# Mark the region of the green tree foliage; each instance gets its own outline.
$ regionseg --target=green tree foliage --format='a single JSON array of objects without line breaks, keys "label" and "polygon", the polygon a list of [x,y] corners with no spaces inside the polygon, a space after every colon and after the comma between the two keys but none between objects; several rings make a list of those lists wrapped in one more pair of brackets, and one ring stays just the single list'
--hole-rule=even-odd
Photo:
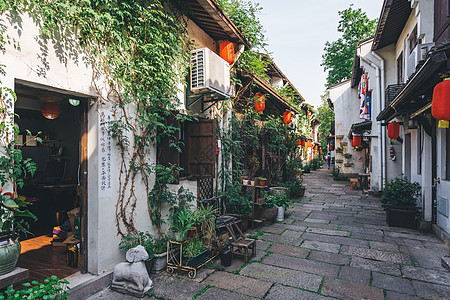
[{"label": "green tree foliage", "polygon": [[330,132],[331,126],[331,122],[335,120],[335,116],[333,111],[330,108],[328,104],[327,99],[329,95],[327,91],[325,94],[321,96],[322,102],[318,109],[317,117],[321,122],[321,124],[319,128],[319,132],[320,144],[321,144],[323,149],[327,149],[327,144],[326,137]]},{"label": "green tree foliage", "polygon": [[370,20],[366,14],[360,9],[353,9],[351,4],[350,7],[342,11],[338,12],[340,19],[337,31],[342,33],[342,37],[332,42],[326,41],[324,49],[325,52],[322,56],[322,66],[324,67],[324,71],[328,71],[327,80],[327,85],[335,84],[351,77],[353,59],[356,46],[362,40],[368,38],[374,34],[377,26],[378,20]]},{"label": "green tree foliage", "polygon": [[238,70],[254,74],[262,78],[267,79],[266,70],[270,59],[264,59],[264,57],[268,57],[266,49],[267,44],[263,26],[258,16],[261,14],[262,8],[259,3],[246,0],[217,0],[219,5],[240,31],[247,39],[251,45],[251,49],[244,51],[241,56],[238,62]]}]

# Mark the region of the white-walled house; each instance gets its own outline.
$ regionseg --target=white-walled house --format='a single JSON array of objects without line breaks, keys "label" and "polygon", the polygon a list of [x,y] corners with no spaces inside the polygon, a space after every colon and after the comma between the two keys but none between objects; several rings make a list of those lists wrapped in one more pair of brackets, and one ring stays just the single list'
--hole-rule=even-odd
[{"label": "white-walled house", "polygon": [[[433,100],[433,90],[448,74],[448,58],[450,54],[448,45],[450,36],[448,27],[450,8],[447,1],[427,1],[385,1],[377,31],[375,35],[372,50],[384,59],[384,70],[386,93],[385,106],[377,116],[377,120],[386,123],[396,120],[401,124],[400,137],[402,141],[401,149],[402,155],[402,172],[411,182],[419,182],[422,188],[421,197],[418,201],[417,205],[422,208],[421,222],[420,227],[425,230],[432,229],[441,238],[448,238],[450,230],[450,223],[448,210],[450,190],[450,178],[447,172],[450,160],[449,155],[448,129],[438,127],[438,121],[431,114],[431,108]],[[390,12],[395,10],[395,14]]]},{"label": "white-walled house", "polygon": [[[2,86],[12,89],[17,95],[18,101],[9,108],[24,117],[19,121],[26,127],[34,132],[41,131],[45,141],[42,146],[32,147],[24,147],[24,151],[38,160],[38,169],[39,163],[46,164],[53,157],[59,156],[58,161],[68,160],[63,173],[52,173],[44,167],[42,179],[50,177],[67,180],[67,185],[57,184],[57,188],[76,190],[77,184],[81,207],[81,271],[97,274],[107,271],[123,259],[123,253],[117,248],[121,238],[117,235],[116,220],[116,206],[118,194],[120,173],[120,154],[104,123],[113,118],[112,106],[100,100],[107,92],[101,78],[94,81],[92,67],[84,59],[82,49],[77,46],[76,37],[72,35],[70,53],[62,53],[56,38],[56,44],[49,40],[42,39],[37,25],[26,12],[20,14],[20,23],[15,23],[19,18],[10,18],[10,12],[6,12],[0,19],[10,37],[15,40],[16,44],[6,44],[4,51],[0,55],[0,64],[4,65],[5,74],[1,76]],[[218,55],[220,42],[227,40],[234,42],[236,51],[248,43],[242,35],[214,1],[197,1],[193,0],[188,2],[196,8],[187,23],[187,31],[194,44],[194,49],[207,48]],[[191,155],[187,158],[190,172],[176,184],[169,186],[175,192],[181,185],[197,195],[197,181],[188,179],[194,174],[201,175],[202,170],[217,179],[218,160],[216,157],[214,127],[217,119],[219,126],[227,126],[228,115],[222,115],[215,105],[208,107],[201,101],[192,105],[188,83],[184,93],[179,94],[180,100],[184,105],[180,109],[197,113],[204,124],[203,129],[208,130],[207,141],[211,142],[206,149],[198,149],[192,139]],[[134,217],[136,229],[148,232],[157,235],[149,217],[146,192],[142,183],[137,179],[134,192],[137,202]],[[53,120],[44,119],[41,115],[41,107],[48,102],[58,103],[61,113],[59,117]],[[149,164],[157,163],[157,148],[156,144],[149,156]],[[52,189],[50,182],[35,182],[35,186],[45,189]],[[69,99],[80,101],[76,107],[68,103]],[[29,128],[39,123],[42,128]],[[203,170],[199,161],[207,165]],[[189,140],[188,132],[184,133]],[[192,124],[193,128],[199,124]],[[20,48],[14,46],[19,44]]]}]

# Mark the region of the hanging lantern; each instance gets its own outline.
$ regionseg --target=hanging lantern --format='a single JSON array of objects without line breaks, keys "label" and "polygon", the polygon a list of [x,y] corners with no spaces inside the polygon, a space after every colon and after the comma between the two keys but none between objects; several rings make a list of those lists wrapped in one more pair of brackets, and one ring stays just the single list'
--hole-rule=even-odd
[{"label": "hanging lantern", "polygon": [[353,139],[351,141],[351,147],[354,148],[355,147]]},{"label": "hanging lantern", "polygon": [[334,151],[335,149],[334,145],[333,144],[329,144],[329,151]]},{"label": "hanging lantern", "polygon": [[61,111],[57,103],[49,102],[43,105],[41,109],[41,112],[44,117],[51,120],[54,119],[55,119],[60,115]]},{"label": "hanging lantern", "polygon": [[80,100],[74,99],[69,99],[68,101],[71,105],[75,107],[79,105],[80,104]]},{"label": "hanging lantern", "polygon": [[448,78],[436,85],[433,92],[433,97],[431,111],[433,117],[439,121],[438,128],[449,128],[450,112],[450,101],[448,100],[450,96],[450,82],[449,78]]},{"label": "hanging lantern", "polygon": [[230,65],[234,63],[235,59],[235,56],[234,45],[232,42],[228,41],[225,41],[220,44],[220,57],[229,63]]},{"label": "hanging lantern", "polygon": [[303,138],[301,141],[301,146],[305,146],[305,141]]},{"label": "hanging lantern", "polygon": [[390,122],[388,126],[388,137],[391,139],[397,139],[399,136],[399,123],[395,121],[391,122]]},{"label": "hanging lantern", "polygon": [[312,116],[311,115],[311,111],[308,111],[308,117]]},{"label": "hanging lantern", "polygon": [[301,146],[301,139],[298,139],[297,145],[300,146]]},{"label": "hanging lantern", "polygon": [[291,123],[292,113],[289,111],[285,111],[283,115],[283,121],[286,125],[287,124]]},{"label": "hanging lantern", "polygon": [[320,149],[320,154],[322,154],[322,149]]},{"label": "hanging lantern", "polygon": [[312,143],[308,141],[306,143],[306,147],[309,148],[313,147],[312,146]]},{"label": "hanging lantern", "polygon": [[318,150],[318,146],[316,144],[314,147],[315,152],[316,151]]},{"label": "hanging lantern", "polygon": [[355,147],[357,147],[361,146],[362,141],[361,136],[353,136],[353,143]]},{"label": "hanging lantern", "polygon": [[253,98],[254,102],[255,108],[256,111],[260,112],[264,111],[265,107],[265,97],[264,95],[260,93],[256,93]]}]

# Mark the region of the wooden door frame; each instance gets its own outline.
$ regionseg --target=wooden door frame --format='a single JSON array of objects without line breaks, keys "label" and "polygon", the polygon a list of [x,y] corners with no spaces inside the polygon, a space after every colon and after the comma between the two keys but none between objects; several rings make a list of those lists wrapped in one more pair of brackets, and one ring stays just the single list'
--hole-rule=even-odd
[{"label": "wooden door frame", "polygon": [[79,268],[82,273],[86,273],[88,268],[87,264],[88,260],[88,213],[88,184],[88,153],[87,149],[88,143],[88,109],[89,101],[81,101],[81,105],[80,107],[81,111],[80,146],[80,161],[79,180],[80,188],[79,186],[80,194],[80,263]]}]

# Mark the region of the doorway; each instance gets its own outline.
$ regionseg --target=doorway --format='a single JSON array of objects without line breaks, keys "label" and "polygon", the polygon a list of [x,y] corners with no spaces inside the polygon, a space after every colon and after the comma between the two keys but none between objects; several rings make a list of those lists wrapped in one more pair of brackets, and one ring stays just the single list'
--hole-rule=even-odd
[{"label": "doorway", "polygon": [[[28,281],[36,280],[41,281],[50,276],[55,275],[59,278],[64,278],[86,268],[85,264],[87,253],[85,245],[86,235],[86,192],[87,180],[85,171],[87,167],[87,153],[86,149],[87,135],[87,121],[86,117],[87,105],[87,98],[50,87],[16,82],[15,87],[17,98],[15,105],[15,121],[19,128],[19,133],[15,138],[24,158],[29,158],[36,163],[36,171],[33,177],[25,178],[25,183],[18,193],[30,204],[29,209],[39,219],[35,222],[29,222],[29,230],[33,235],[21,236],[21,253],[19,257],[18,266],[29,270],[30,277]],[[29,139],[39,133],[42,143]]]}]

